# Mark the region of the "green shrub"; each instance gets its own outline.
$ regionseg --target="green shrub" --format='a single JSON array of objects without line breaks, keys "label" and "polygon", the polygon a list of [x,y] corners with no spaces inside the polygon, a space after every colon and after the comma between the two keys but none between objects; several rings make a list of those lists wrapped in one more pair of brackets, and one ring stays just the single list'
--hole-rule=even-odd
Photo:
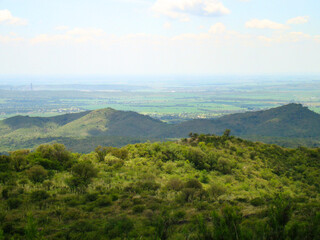
[{"label": "green shrub", "polygon": [[219,158],[217,166],[217,169],[224,174],[231,174],[232,166],[232,162],[229,160],[225,158]]},{"label": "green shrub", "polygon": [[9,198],[9,189],[8,188],[4,188],[1,193],[2,197],[2,198],[7,199]]},{"label": "green shrub", "polygon": [[97,200],[99,195],[98,193],[89,193],[85,195],[85,198],[86,202],[92,202]]},{"label": "green shrub", "polygon": [[42,158],[47,159],[53,161],[57,161],[61,164],[65,166],[67,166],[69,161],[73,160],[72,159],[72,156],[70,152],[66,150],[66,147],[62,144],[55,143],[53,144],[45,144],[41,145],[36,149],[35,153],[39,155]]},{"label": "green shrub", "polygon": [[124,160],[121,159],[110,154],[109,154],[105,156],[105,163],[109,166],[114,168],[115,169],[121,168],[124,164]]},{"label": "green shrub", "polygon": [[125,216],[119,216],[121,217],[109,218],[107,221],[107,222],[104,227],[104,234],[110,239],[118,238],[121,239],[128,239],[128,237],[130,233],[133,229],[134,228],[134,224],[132,220]]},{"label": "green shrub", "polygon": [[96,201],[96,205],[100,207],[104,207],[112,205],[112,199],[108,196],[100,196]]},{"label": "green shrub", "polygon": [[22,205],[23,201],[21,199],[17,198],[11,198],[7,200],[7,203],[8,207],[10,210],[19,208]]},{"label": "green shrub", "polygon": [[219,196],[220,196],[226,193],[227,190],[226,189],[224,186],[216,183],[212,183],[210,186],[210,188],[208,190],[209,194],[213,199],[217,200]]},{"label": "green shrub", "polygon": [[265,204],[265,203],[264,199],[263,199],[259,197],[255,197],[257,198],[253,198],[250,202],[251,205],[256,206],[261,206]]},{"label": "green shrub", "polygon": [[198,189],[202,189],[202,184],[196,179],[191,179],[186,182],[184,187],[187,188]]},{"label": "green shrub", "polygon": [[167,189],[175,191],[180,191],[183,187],[183,183],[180,179],[174,178],[175,179],[170,179],[167,184],[166,187],[167,185]]},{"label": "green shrub", "polygon": [[34,183],[38,183],[42,182],[46,179],[48,175],[48,171],[43,168],[42,166],[38,165],[31,167],[30,169],[26,170],[26,173],[29,179]]},{"label": "green shrub", "polygon": [[84,162],[80,162],[74,165],[71,170],[72,174],[76,177],[83,180],[85,182],[89,182],[92,178],[97,177],[98,170],[94,167],[92,163],[88,161]]},{"label": "green shrub", "polygon": [[42,190],[35,190],[37,191],[33,191],[30,196],[31,201],[38,202],[48,199],[50,196],[46,191]]},{"label": "green shrub", "polygon": [[145,210],[145,206],[143,205],[137,205],[132,208],[132,209],[134,213],[141,213]]},{"label": "green shrub", "polygon": [[199,179],[201,183],[208,183],[209,181],[209,179],[208,174],[206,170],[202,170],[204,171],[201,171],[200,178]]}]

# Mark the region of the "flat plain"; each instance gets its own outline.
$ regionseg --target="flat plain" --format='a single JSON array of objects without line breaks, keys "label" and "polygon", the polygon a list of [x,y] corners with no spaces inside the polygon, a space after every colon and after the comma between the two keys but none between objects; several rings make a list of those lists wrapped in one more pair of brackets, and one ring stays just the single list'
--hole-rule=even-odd
[{"label": "flat plain", "polygon": [[272,81],[267,83],[252,81],[242,84],[235,82],[205,83],[195,86],[187,83],[171,84],[159,86],[154,84],[133,86],[126,84],[92,85],[33,85],[32,90],[29,85],[11,86],[0,86],[0,120],[17,115],[42,116],[52,116],[61,114],[106,108],[110,107],[119,110],[133,111],[159,119],[169,123],[175,123],[191,119],[208,118],[213,118],[232,113],[261,110],[279,106],[289,103],[300,103],[306,106],[311,110],[320,113],[320,81],[310,79],[306,82],[298,81]]}]

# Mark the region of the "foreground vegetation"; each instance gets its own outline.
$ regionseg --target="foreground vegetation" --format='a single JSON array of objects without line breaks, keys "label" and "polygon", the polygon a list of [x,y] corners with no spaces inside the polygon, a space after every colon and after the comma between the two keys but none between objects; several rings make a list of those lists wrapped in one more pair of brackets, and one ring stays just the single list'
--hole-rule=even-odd
[{"label": "foreground vegetation", "polygon": [[21,150],[11,152],[9,156],[0,156],[0,239],[236,239],[320,239],[320,149],[312,149],[301,147],[297,149],[286,149],[278,146],[252,142],[229,136],[230,132],[226,130],[223,136],[217,136],[190,134],[190,138],[175,142],[133,144],[122,148],[98,147],[94,152],[87,154],[70,153],[62,144],[41,145],[35,151]]}]

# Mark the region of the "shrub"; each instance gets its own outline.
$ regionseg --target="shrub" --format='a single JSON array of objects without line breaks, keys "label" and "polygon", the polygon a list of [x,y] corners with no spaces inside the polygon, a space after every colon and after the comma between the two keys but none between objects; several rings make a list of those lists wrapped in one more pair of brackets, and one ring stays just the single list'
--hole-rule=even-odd
[{"label": "shrub", "polygon": [[64,165],[73,158],[70,152],[66,150],[66,147],[62,144],[55,143],[53,144],[45,144],[41,145],[37,148],[35,152],[39,154],[42,158],[48,159],[53,161],[57,161]]},{"label": "shrub", "polygon": [[56,160],[51,160],[40,158],[41,159],[36,159],[36,162],[38,162],[38,164],[42,166],[46,169],[53,170],[62,170],[62,168],[60,162]]},{"label": "shrub", "polygon": [[270,234],[270,238],[273,239],[285,239],[285,227],[286,225],[289,221],[291,217],[293,210],[293,205],[291,199],[290,199],[286,197],[282,194],[276,194],[268,208],[268,214],[269,218],[268,223],[271,229]]},{"label": "shrub", "polygon": [[135,184],[135,188],[137,192],[146,191],[155,191],[160,188],[160,184],[159,184],[154,181],[150,180],[146,180],[144,181],[140,181]]},{"label": "shrub", "polygon": [[176,212],[174,212],[173,217],[175,221],[181,220],[182,219],[186,216],[186,212],[184,210],[180,210]]},{"label": "shrub", "polygon": [[186,188],[197,189],[202,189],[202,184],[196,179],[191,179],[186,182],[184,187]]},{"label": "shrub", "polygon": [[141,213],[145,210],[145,206],[143,205],[135,205],[132,209],[134,213]]},{"label": "shrub", "polygon": [[134,224],[132,220],[125,216],[121,216],[119,217],[111,218],[107,220],[107,222],[104,227],[104,232],[107,237],[111,239],[116,238],[123,239],[127,239],[129,234],[133,229],[134,228]]},{"label": "shrub", "polygon": [[221,215],[214,211],[212,216],[214,228],[213,235],[213,239],[242,239],[242,233],[240,224],[241,224],[243,218],[239,208],[227,205],[222,209],[222,213]]},{"label": "shrub", "polygon": [[43,168],[42,166],[36,165],[27,170],[26,173],[28,177],[33,183],[37,183],[42,182],[46,179],[48,175],[48,171]]},{"label": "shrub", "polygon": [[200,178],[199,179],[201,183],[208,183],[209,182],[209,178],[206,170],[202,170],[204,171],[201,171]]},{"label": "shrub", "polygon": [[10,210],[15,209],[16,209],[22,204],[22,200],[21,200],[17,198],[11,198],[7,200],[7,203]]},{"label": "shrub", "polygon": [[16,171],[21,171],[25,169],[28,163],[27,161],[27,157],[30,152],[29,150],[18,150],[10,153],[11,160],[11,164]]},{"label": "shrub", "polygon": [[199,170],[208,169],[209,171],[210,167],[210,166],[206,160],[206,155],[201,149],[193,147],[189,147],[185,154],[185,158],[191,162],[194,166],[194,167]]},{"label": "shrub", "polygon": [[179,179],[170,179],[167,184],[167,188],[170,190],[179,191],[183,188],[183,182]]},{"label": "shrub", "polygon": [[9,198],[9,189],[8,188],[4,188],[2,191],[1,196],[2,194],[2,198],[7,199]]},{"label": "shrub", "polygon": [[85,198],[86,202],[92,202],[97,200],[98,198],[98,193],[89,193],[85,195]]},{"label": "shrub", "polygon": [[98,170],[95,168],[94,167],[92,163],[88,161],[84,162],[80,162],[76,164],[72,167],[72,174],[76,177],[80,178],[81,179],[85,181],[83,182],[87,182],[93,178],[97,176]]},{"label": "shrub", "polygon": [[14,179],[14,176],[12,172],[0,172],[0,183],[6,184],[10,182],[10,181]]},{"label": "shrub", "polygon": [[33,192],[32,192],[30,196],[31,201],[39,202],[45,200],[51,196],[45,191],[43,190],[38,190]]},{"label": "shrub", "polygon": [[254,198],[250,201],[250,203],[251,205],[256,206],[261,206],[265,204],[265,202],[262,198],[258,197]]},{"label": "shrub", "polygon": [[40,232],[38,230],[37,224],[33,217],[34,216],[29,215],[27,218],[27,223],[25,227],[25,239],[28,240],[33,240],[42,239]]},{"label": "shrub", "polygon": [[112,167],[116,169],[119,168],[121,168],[124,164],[124,160],[121,159],[110,154],[108,154],[107,156],[106,154],[105,161],[107,165]]},{"label": "shrub", "polygon": [[81,212],[78,209],[74,208],[69,208],[62,212],[63,216],[63,219],[66,220],[77,220],[81,218],[82,216]]},{"label": "shrub", "polygon": [[84,193],[86,189],[88,186],[89,182],[82,179],[78,177],[72,177],[68,179],[66,179],[66,184],[68,185],[72,192]]},{"label": "shrub", "polygon": [[112,205],[112,199],[108,196],[100,196],[96,201],[97,206],[102,207],[104,207]]},{"label": "shrub", "polygon": [[225,158],[219,158],[217,166],[217,169],[224,174],[230,174],[232,169],[232,162],[229,160]]},{"label": "shrub", "polygon": [[214,183],[213,182],[210,186],[209,191],[208,189],[209,194],[213,199],[217,200],[218,197],[226,193],[226,188],[222,185]]}]

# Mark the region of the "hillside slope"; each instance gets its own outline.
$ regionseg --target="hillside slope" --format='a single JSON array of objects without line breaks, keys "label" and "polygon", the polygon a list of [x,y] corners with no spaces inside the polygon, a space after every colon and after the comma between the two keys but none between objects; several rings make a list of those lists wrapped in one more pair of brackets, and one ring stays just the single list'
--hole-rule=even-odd
[{"label": "hillside slope", "polygon": [[44,145],[40,146],[32,152],[21,150],[13,152],[8,156],[0,156],[0,239],[29,239],[68,240],[91,239],[99,240],[120,239],[157,239],[175,240],[180,239],[207,240],[290,240],[318,240],[320,235],[320,149],[310,149],[306,148],[288,149],[273,145],[252,142],[233,137],[194,135],[190,138],[175,142],[162,142],[128,145],[122,148],[100,147],[88,154],[70,153],[62,144]]},{"label": "hillside slope", "polygon": [[222,134],[225,129],[230,129],[233,134],[237,136],[262,136],[285,137],[303,138],[306,137],[316,137],[320,136],[320,115],[299,104],[289,104],[283,106],[262,111],[241,113],[223,116],[222,118],[207,120],[194,120],[185,122],[175,126],[171,134],[180,137],[186,136],[189,132],[206,133]]},{"label": "hillside slope", "polygon": [[[2,137],[0,140],[0,151],[6,151],[24,147],[32,148],[38,144],[56,140],[60,142],[76,146],[80,139],[90,138],[92,142],[96,142],[93,138],[106,138],[108,142],[112,143],[112,137],[127,137],[131,139],[127,143],[132,143],[136,137],[140,143],[143,139],[162,140],[168,138],[180,138],[187,137],[190,132],[221,135],[225,129],[230,129],[233,135],[243,137],[249,139],[281,144],[288,146],[306,145],[311,146],[318,146],[320,143],[319,139],[320,133],[320,115],[299,104],[289,104],[279,107],[262,111],[241,113],[224,116],[218,119],[198,120],[187,121],[179,124],[171,125],[152,118],[148,116],[129,111],[118,111],[110,108],[65,115],[47,118],[19,116],[9,118],[0,122],[0,133]],[[121,140],[125,146],[126,141]],[[70,144],[73,140],[74,144]],[[31,142],[35,142],[34,146]]]}]

